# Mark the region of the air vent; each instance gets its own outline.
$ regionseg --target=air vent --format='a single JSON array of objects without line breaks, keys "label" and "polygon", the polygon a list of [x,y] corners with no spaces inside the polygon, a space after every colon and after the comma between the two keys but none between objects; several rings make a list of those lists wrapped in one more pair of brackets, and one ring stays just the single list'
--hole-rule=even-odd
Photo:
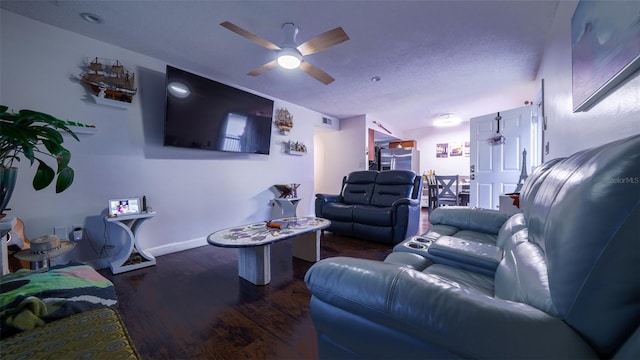
[{"label": "air vent", "polygon": [[324,117],[323,118],[322,120],[323,124],[332,125],[332,119]]}]

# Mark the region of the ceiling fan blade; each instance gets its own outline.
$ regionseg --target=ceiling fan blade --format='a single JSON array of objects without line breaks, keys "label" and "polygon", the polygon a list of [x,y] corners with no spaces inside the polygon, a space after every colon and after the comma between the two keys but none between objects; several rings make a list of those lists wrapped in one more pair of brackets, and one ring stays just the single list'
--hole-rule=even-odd
[{"label": "ceiling fan blade", "polygon": [[304,60],[300,65],[300,69],[319,81],[327,85],[334,81],[335,79],[325,72],[319,68]]},{"label": "ceiling fan blade", "polygon": [[340,27],[330,30],[311,39],[301,44],[296,49],[304,56],[316,53],[343,42],[349,40],[349,38],[342,28]]},{"label": "ceiling fan blade", "polygon": [[253,76],[257,76],[262,74],[267,71],[277,67],[277,63],[276,60],[274,60],[270,62],[263,65],[262,66],[255,69],[248,73],[247,75]]},{"label": "ceiling fan blade", "polygon": [[253,42],[270,50],[281,50],[281,48],[274,44],[236,25],[227,21],[223,22],[220,25],[237,34]]}]

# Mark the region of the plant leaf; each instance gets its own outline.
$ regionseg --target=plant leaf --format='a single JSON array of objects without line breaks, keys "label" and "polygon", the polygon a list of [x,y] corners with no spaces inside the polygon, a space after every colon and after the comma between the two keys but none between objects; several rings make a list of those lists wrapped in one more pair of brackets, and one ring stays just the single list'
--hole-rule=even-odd
[{"label": "plant leaf", "polygon": [[49,139],[44,139],[43,138],[42,143],[50,154],[51,155],[55,157],[56,157],[62,152],[67,149],[64,148],[58,143]]},{"label": "plant leaf", "polygon": [[70,161],[71,155],[71,153],[67,150],[61,147],[61,151],[56,154],[56,156],[58,164],[58,173],[60,173],[66,168],[68,168],[68,165]]},{"label": "plant leaf", "polygon": [[58,177],[56,183],[56,193],[62,192],[69,188],[73,182],[74,178],[74,171],[71,167],[66,167],[59,171]]},{"label": "plant leaf", "polygon": [[53,169],[45,163],[38,159],[37,159],[39,164],[35,175],[33,179],[33,186],[35,190],[40,190],[48,186],[53,180],[55,176],[55,173]]},{"label": "plant leaf", "polygon": [[37,132],[40,138],[44,139],[48,139],[57,143],[60,144],[64,142],[64,140],[62,136],[56,129],[42,125],[44,126],[34,126],[34,129],[37,129]]}]

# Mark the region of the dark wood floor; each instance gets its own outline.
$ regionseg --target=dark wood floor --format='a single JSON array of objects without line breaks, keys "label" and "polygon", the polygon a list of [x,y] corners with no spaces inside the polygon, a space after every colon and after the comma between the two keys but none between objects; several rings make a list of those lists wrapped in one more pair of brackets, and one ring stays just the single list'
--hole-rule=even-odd
[{"label": "dark wood floor", "polygon": [[[309,313],[310,294],[302,279],[312,263],[292,258],[290,240],[272,245],[272,279],[269,285],[257,286],[237,277],[237,250],[207,246],[159,257],[155,266],[113,276],[107,269],[99,271],[114,283],[119,299],[119,310],[136,347],[144,359],[317,359],[316,335]],[[392,246],[338,236],[327,231],[321,238],[321,257],[346,256],[382,260],[391,252]],[[420,234],[429,228],[426,210],[423,209]]]}]

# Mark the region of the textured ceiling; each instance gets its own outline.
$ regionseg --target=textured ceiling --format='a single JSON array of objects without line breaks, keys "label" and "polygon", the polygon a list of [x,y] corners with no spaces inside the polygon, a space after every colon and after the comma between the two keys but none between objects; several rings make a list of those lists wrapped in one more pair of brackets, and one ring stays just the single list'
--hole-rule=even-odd
[{"label": "textured ceiling", "polygon": [[[177,0],[169,1],[15,1],[1,0],[0,5],[3,9],[140,53],[216,80],[237,85],[339,118],[344,118],[364,114],[401,130],[429,126],[439,114],[453,112],[464,119],[520,106],[527,100],[534,100],[539,84],[534,83],[549,30],[559,1],[212,1]],[[282,24],[292,22],[299,26],[298,43],[341,25],[351,40],[304,58],[337,79],[329,85],[324,85],[301,71],[276,69],[257,77],[249,77],[246,73],[272,60],[275,54],[219,26],[222,21],[229,21],[276,44],[283,41]],[[99,25],[88,23],[78,15],[83,12],[91,12],[103,18],[105,23]],[[371,82],[373,76],[380,76],[381,82]]]}]

